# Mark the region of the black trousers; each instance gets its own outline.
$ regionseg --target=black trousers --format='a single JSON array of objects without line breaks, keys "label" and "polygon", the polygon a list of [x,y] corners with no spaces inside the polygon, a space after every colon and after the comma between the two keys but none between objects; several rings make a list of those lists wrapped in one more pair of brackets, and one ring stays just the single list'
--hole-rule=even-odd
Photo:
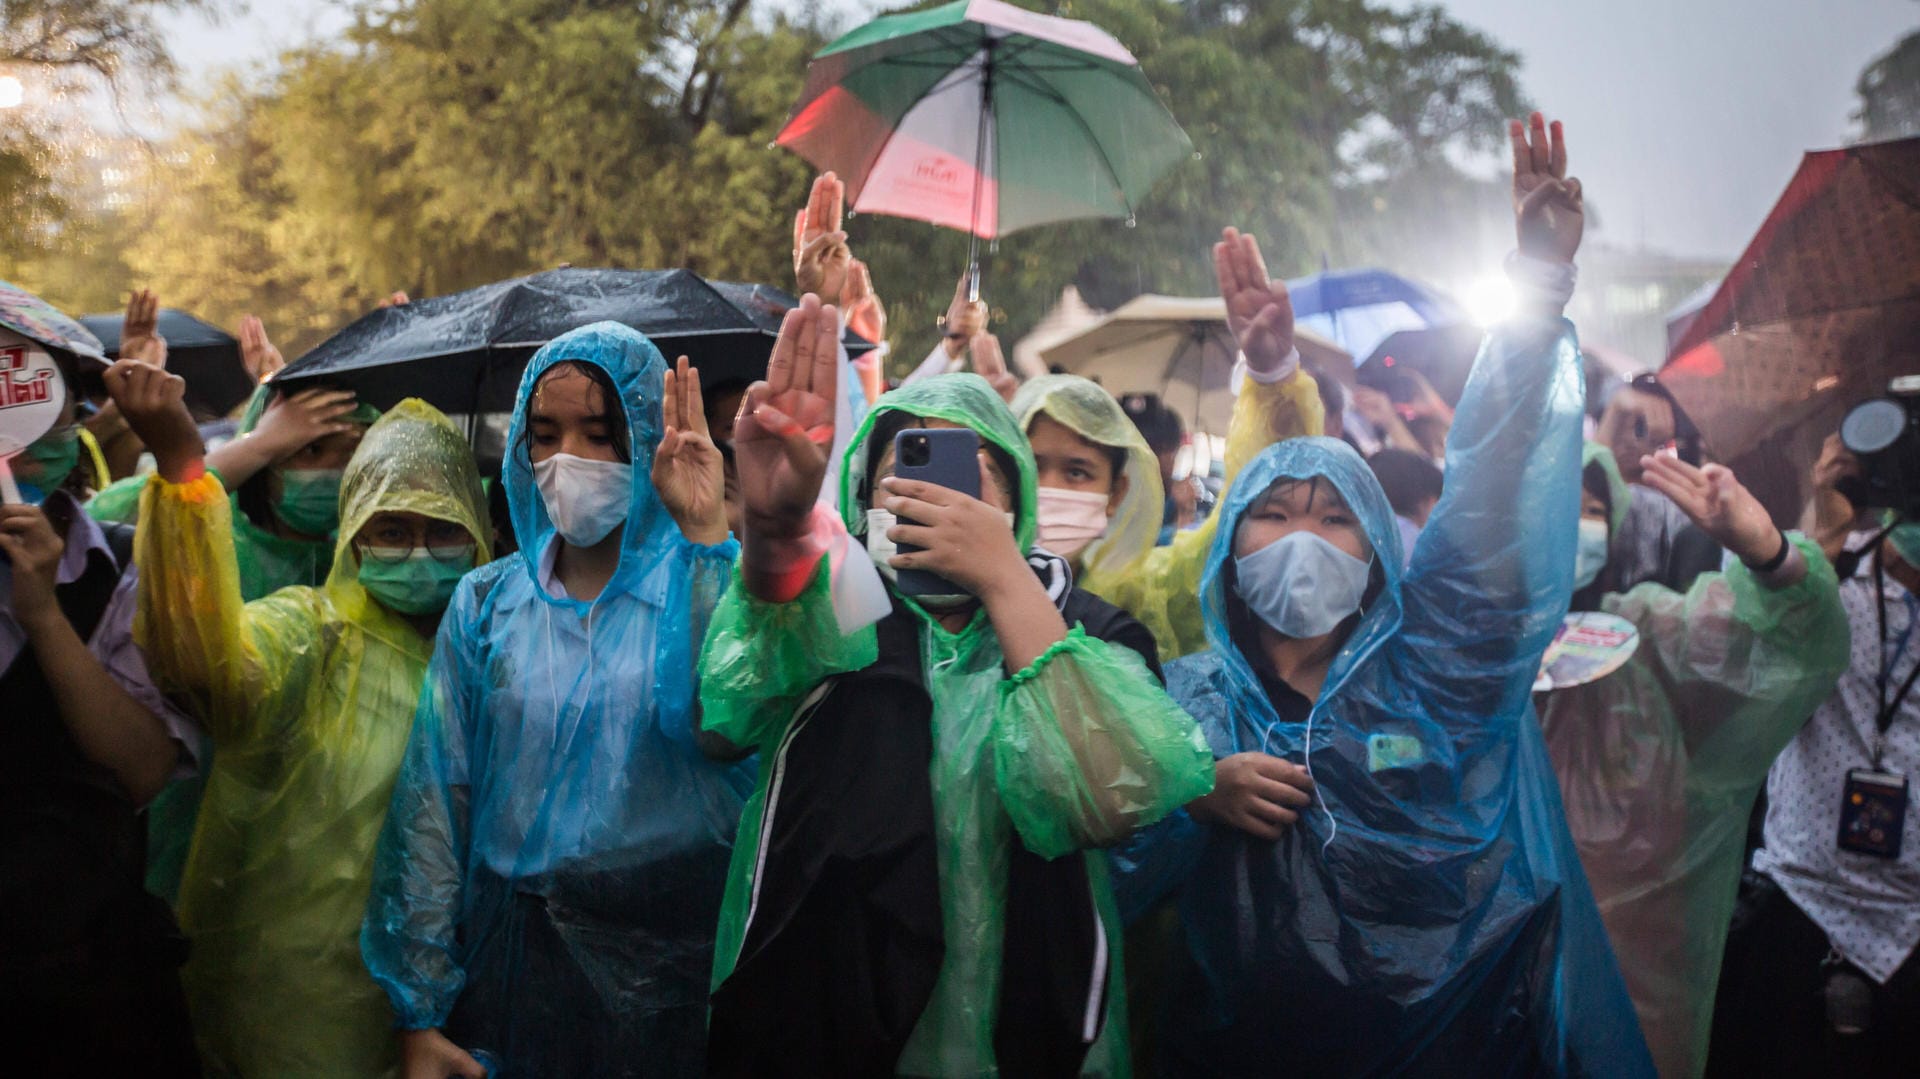
[{"label": "black trousers", "polygon": [[1875,987],[1870,1023],[1863,1033],[1844,1035],[1832,1031],[1826,1009],[1829,943],[1826,933],[1765,875],[1749,872],[1745,881],[1726,945],[1716,1002],[1707,1075],[1709,1079],[1760,1076],[1844,1076],[1848,1079],[1920,1076],[1920,963],[1911,955],[1886,984]]}]

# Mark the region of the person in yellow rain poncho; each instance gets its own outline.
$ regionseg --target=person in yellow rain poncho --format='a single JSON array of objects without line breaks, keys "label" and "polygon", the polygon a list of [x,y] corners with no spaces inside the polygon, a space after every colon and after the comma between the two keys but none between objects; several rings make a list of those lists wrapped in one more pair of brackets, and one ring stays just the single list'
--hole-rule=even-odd
[{"label": "person in yellow rain poncho", "polygon": [[[1211,789],[1211,756],[1155,678],[1152,638],[1125,613],[1071,586],[1063,560],[1032,546],[1035,486],[1033,459],[1007,406],[985,379],[971,373],[934,376],[880,397],[845,452],[838,514],[817,502],[833,428],[836,314],[808,295],[783,328],[766,381],[751,388],[735,431],[748,526],[739,569],[715,613],[701,659],[704,749],[719,756],[760,749],[761,785],[743,814],[716,945],[708,1066],[716,1075],[773,1075],[794,1066],[815,1074],[940,1076],[1128,1074],[1119,934],[1102,848]],[[958,427],[977,437],[980,498],[894,476],[893,443],[903,430]],[[913,567],[938,572],[956,593],[937,596],[905,591]],[[878,601],[853,618],[857,590]]]},{"label": "person in yellow rain poncho", "polygon": [[375,843],[385,817],[441,613],[462,573],[490,557],[478,469],[462,436],[439,411],[417,400],[403,401],[369,429],[341,477],[341,523],[332,570],[324,586],[285,588],[262,600],[243,604],[235,569],[230,506],[219,480],[202,472],[198,436],[180,402],[177,376],[123,362],[109,374],[109,384],[130,422],[156,455],[158,471],[143,494],[135,553],[142,567],[135,631],[158,681],[198,713],[218,751],[183,882],[178,914],[193,946],[184,976],[204,1062],[211,1074],[257,1076],[376,1076],[393,1070],[399,1049],[386,1000],[361,963],[357,939],[369,892]]},{"label": "person in yellow rain poncho", "polygon": [[[255,393],[239,424],[240,435],[207,455],[206,466],[231,493],[231,545],[242,601],[250,602],[289,586],[317,586],[325,582],[333,553],[342,470],[379,411],[355,401],[353,392],[319,387],[284,395],[265,385]],[[174,903],[212,760],[205,757],[198,772],[172,782],[148,808],[147,887],[153,894]],[[87,513],[97,521],[134,524],[148,476],[131,476],[104,487],[86,503]]]},{"label": "person in yellow rain poncho", "polygon": [[1847,663],[1850,636],[1833,569],[1812,541],[1784,536],[1751,494],[1721,465],[1699,469],[1671,457],[1644,459],[1642,482],[1670,499],[1704,533],[1737,557],[1724,571],[1700,575],[1684,593],[1650,581],[1623,592],[1608,588],[1610,536],[1627,518],[1629,492],[1608,449],[1590,441],[1583,455],[1583,496],[1572,608],[1624,618],[1640,636],[1626,664],[1601,678],[1536,692],[1535,701],[1575,842],[1659,1072],[1668,1079],[1683,1079],[1703,1073],[1724,943],[1732,918],[1751,809],[1770,766],[1833,687]]},{"label": "person in yellow rain poncho", "polygon": [[[1155,547],[1162,523],[1164,492],[1154,452],[1116,401],[1098,384],[1074,375],[1045,375],[1024,383],[1010,406],[1032,448],[1038,468],[1038,543],[1072,563],[1076,585],[1129,612],[1153,633],[1163,662],[1207,648],[1200,599],[1200,579],[1216,530],[1216,517],[1177,535],[1169,546]],[[1325,415],[1314,378],[1302,371],[1294,344],[1292,309],[1283,283],[1269,279],[1254,238],[1229,228],[1214,249],[1215,266],[1231,329],[1244,355],[1243,381],[1230,422],[1226,458],[1226,483],[1267,445],[1290,438],[1322,434]]]}]

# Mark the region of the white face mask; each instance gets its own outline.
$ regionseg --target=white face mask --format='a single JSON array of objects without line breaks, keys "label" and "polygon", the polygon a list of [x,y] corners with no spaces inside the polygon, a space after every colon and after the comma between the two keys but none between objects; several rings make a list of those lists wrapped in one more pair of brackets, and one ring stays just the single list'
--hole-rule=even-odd
[{"label": "white face mask", "polygon": [[1105,533],[1108,523],[1107,508],[1111,498],[1105,494],[1041,486],[1037,492],[1037,521],[1038,541],[1043,548],[1057,554],[1071,558]]},{"label": "white face mask", "polygon": [[632,499],[632,465],[626,462],[593,460],[566,453],[558,453],[533,465],[534,478],[550,518],[559,534],[576,548],[596,545],[626,520]]},{"label": "white face mask", "polygon": [[[889,561],[897,552],[897,545],[886,533],[899,522],[896,515],[883,509],[874,508],[867,511],[866,544],[870,557],[883,577],[891,584],[896,583],[898,570]],[[967,593],[923,595],[911,597],[926,610],[953,609],[973,601],[975,597]],[[1005,516],[1010,528],[1014,525],[1015,515],[1008,512]]]},{"label": "white face mask", "polygon": [[1313,532],[1304,529],[1289,534],[1259,550],[1236,559],[1237,592],[1256,616],[1275,630],[1295,639],[1325,636],[1360,608],[1370,577],[1371,561],[1354,557]]},{"label": "white face mask", "polygon": [[1595,580],[1607,562],[1609,543],[1609,528],[1607,522],[1583,517],[1579,522],[1577,542],[1574,586],[1576,590],[1586,587]]}]

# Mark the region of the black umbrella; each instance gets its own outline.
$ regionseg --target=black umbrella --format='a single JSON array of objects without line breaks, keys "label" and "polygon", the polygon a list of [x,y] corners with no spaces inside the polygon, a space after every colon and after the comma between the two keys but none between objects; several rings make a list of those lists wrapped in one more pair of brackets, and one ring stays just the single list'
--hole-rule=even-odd
[{"label": "black umbrella", "polygon": [[[370,312],[311,350],[276,376],[276,384],[326,382],[355,389],[361,398],[383,409],[408,396],[422,397],[450,414],[510,411],[525,363],[540,346],[568,331],[599,321],[619,321],[648,335],[669,359],[686,354],[709,386],[761,377],[783,316],[798,301],[770,286],[707,281],[692,272],[564,268]],[[850,332],[845,339],[849,354],[862,354],[875,346]]]},{"label": "black umbrella", "polygon": [[[223,330],[179,309],[163,308],[158,312],[156,331],[168,344],[168,368],[185,379],[188,405],[207,415],[225,415],[248,397],[255,385],[246,371],[237,339]],[[118,359],[124,319],[124,313],[85,315],[79,321],[98,337],[109,359]]]},{"label": "black umbrella", "polygon": [[1411,403],[1420,399],[1415,382],[1407,376],[1409,372],[1418,372],[1449,405],[1457,405],[1483,337],[1480,327],[1463,322],[1422,329],[1401,330],[1386,337],[1357,369],[1356,380],[1360,385],[1379,390],[1398,403]]}]

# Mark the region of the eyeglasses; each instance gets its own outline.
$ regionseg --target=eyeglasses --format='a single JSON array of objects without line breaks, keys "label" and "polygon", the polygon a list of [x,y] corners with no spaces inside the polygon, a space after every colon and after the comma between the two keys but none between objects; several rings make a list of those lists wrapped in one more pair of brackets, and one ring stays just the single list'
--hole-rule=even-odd
[{"label": "eyeglasses", "polygon": [[364,558],[384,564],[397,564],[410,558],[417,549],[423,549],[433,558],[444,563],[458,562],[475,554],[478,546],[465,528],[457,523],[436,520],[425,529],[424,542],[418,537],[416,528],[402,523],[384,523],[362,531],[354,544]]}]

